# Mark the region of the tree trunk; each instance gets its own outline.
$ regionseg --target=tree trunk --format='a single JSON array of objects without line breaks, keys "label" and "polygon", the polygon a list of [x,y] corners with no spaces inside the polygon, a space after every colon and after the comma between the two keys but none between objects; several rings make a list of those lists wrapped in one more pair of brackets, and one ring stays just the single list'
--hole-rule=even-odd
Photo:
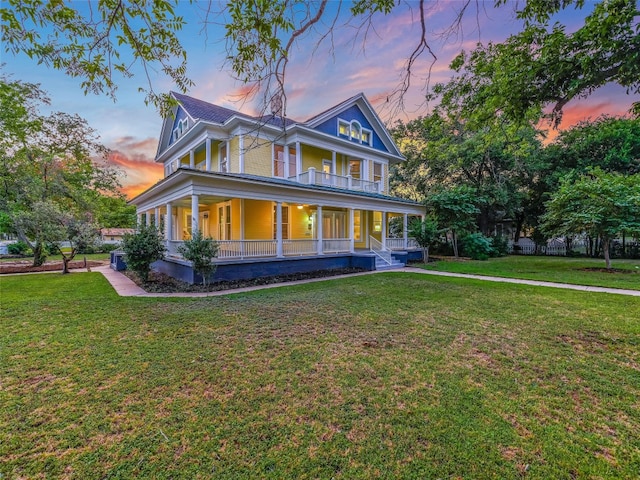
[{"label": "tree trunk", "polygon": [[70,259],[63,255],[62,259],[63,265],[62,274],[68,274],[69,272],[69,263],[71,259]]},{"label": "tree trunk", "polygon": [[423,247],[423,262],[426,264],[428,264],[429,260],[429,247]]},{"label": "tree trunk", "polygon": [[32,250],[33,250],[34,259],[33,260],[33,267],[38,267],[43,265],[46,260],[46,256],[43,251],[43,247],[42,243],[38,241],[34,246]]},{"label": "tree trunk", "polygon": [[458,258],[458,249],[457,238],[455,230],[452,230],[452,244],[454,252],[454,257],[457,258]]},{"label": "tree trunk", "polygon": [[611,263],[609,251],[609,239],[607,238],[602,238],[601,241],[601,245],[603,249],[603,251],[605,262],[606,267],[609,271],[611,268]]}]

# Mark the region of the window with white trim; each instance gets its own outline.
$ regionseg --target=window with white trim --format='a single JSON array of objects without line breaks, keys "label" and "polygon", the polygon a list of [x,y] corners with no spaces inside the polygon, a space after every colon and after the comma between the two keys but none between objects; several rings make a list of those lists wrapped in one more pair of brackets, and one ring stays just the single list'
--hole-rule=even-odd
[{"label": "window with white trim", "polygon": [[373,132],[372,131],[361,126],[361,125],[356,119],[349,122],[338,118],[338,136],[342,136],[347,137],[352,140],[358,141],[359,143],[372,145]]},{"label": "window with white trim", "polygon": [[184,134],[188,129],[188,118],[184,118],[178,122],[172,133],[172,138],[173,142],[174,142]]},{"label": "window with white trim", "polygon": [[374,162],[373,163],[373,181],[376,182],[381,182],[382,185],[383,177],[383,167],[382,163]]}]

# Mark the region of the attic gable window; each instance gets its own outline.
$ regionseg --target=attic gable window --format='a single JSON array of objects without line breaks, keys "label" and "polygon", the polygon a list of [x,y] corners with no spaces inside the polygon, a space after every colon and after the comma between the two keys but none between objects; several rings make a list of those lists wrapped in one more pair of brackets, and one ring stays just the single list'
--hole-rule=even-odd
[{"label": "attic gable window", "polygon": [[178,122],[172,133],[172,141],[174,142],[184,134],[188,129],[188,118],[184,118]]},{"label": "attic gable window", "polygon": [[362,127],[360,123],[356,120],[349,122],[338,118],[338,136],[342,136],[358,142],[362,144],[372,145],[372,131]]}]

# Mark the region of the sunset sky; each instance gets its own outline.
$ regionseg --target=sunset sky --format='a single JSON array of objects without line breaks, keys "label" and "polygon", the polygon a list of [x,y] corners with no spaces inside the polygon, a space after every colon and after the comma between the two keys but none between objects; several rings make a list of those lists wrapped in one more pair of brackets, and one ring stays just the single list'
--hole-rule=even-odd
[{"label": "sunset sky", "polygon": [[[397,86],[404,61],[415,47],[419,30],[417,22],[417,2],[407,1],[387,16],[375,15],[375,31],[370,31],[363,51],[361,38],[354,41],[355,26],[343,26],[347,16],[348,4],[341,6],[341,21],[333,37],[334,53],[330,54],[330,44],[327,39],[315,50],[318,33],[308,35],[297,43],[290,61],[287,74],[287,113],[290,118],[301,121],[360,92],[364,92],[384,121],[409,120],[427,112],[424,102],[424,85],[430,61],[426,55],[419,63],[412,87],[405,102],[405,112],[392,118],[386,102],[387,97]],[[130,198],[158,181],[163,173],[163,166],[153,163],[162,121],[155,108],[144,104],[144,94],[138,92],[138,87],[145,85],[146,80],[139,69],[133,71],[133,79],[118,79],[117,103],[106,97],[83,94],[77,79],[68,78],[62,73],[41,65],[25,56],[15,56],[2,52],[3,69],[12,79],[40,84],[53,100],[49,110],[80,114],[100,133],[102,143],[112,151],[109,161],[123,169],[123,190]],[[196,84],[187,94],[200,99],[252,114],[257,112],[255,105],[237,103],[243,88],[224,69],[225,52],[223,18],[218,18],[203,31],[204,4],[190,5],[184,2],[177,13],[185,17],[189,25],[179,34],[188,54],[188,74]],[[465,16],[461,34],[446,41],[440,40],[439,33],[450,24],[461,2],[456,0],[430,2],[427,23],[431,45],[438,58],[431,74],[431,84],[446,81],[452,76],[447,64],[463,49],[471,50],[477,42],[500,41],[521,29],[521,23],[514,18],[513,4],[497,10],[492,8],[493,0],[481,6],[477,16],[474,9]],[[624,115],[637,96],[628,96],[623,88],[608,85],[588,98],[571,102],[566,108],[562,128],[588,118],[594,119],[601,114]],[[558,18],[570,31],[575,30],[592,6],[588,0],[585,9],[580,11],[570,10]],[[153,88],[159,92],[177,89],[159,73],[153,80]],[[330,2],[330,10],[336,11],[339,2]]]}]

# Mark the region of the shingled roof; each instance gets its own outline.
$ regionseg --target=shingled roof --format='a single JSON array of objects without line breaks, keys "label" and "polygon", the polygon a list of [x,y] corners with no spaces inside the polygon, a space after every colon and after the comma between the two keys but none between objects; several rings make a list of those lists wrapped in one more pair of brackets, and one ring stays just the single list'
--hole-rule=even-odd
[{"label": "shingled roof", "polygon": [[267,115],[259,117],[255,117],[248,115],[195,98],[175,92],[170,92],[188,113],[192,118],[220,124],[224,124],[226,121],[235,116],[263,124],[273,125],[280,128],[284,125],[289,126],[298,123],[290,119],[280,117],[273,115]]}]

